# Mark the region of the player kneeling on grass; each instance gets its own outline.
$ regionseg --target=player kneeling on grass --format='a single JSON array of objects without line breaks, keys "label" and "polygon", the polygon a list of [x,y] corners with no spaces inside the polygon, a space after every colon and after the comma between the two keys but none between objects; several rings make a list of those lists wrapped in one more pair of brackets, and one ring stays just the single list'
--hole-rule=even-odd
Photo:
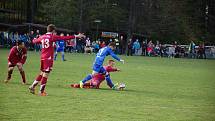
[{"label": "player kneeling on grass", "polygon": [[[96,89],[100,88],[100,84],[105,80],[105,74],[99,73],[97,73],[90,81],[86,82],[83,86],[83,88],[96,88]],[[108,60],[108,65],[106,66],[104,66],[104,68],[107,72],[110,77],[110,72],[113,72],[120,71],[120,69],[114,67],[115,63],[114,60]],[[107,85],[112,89],[118,89],[123,88],[125,87],[121,87],[122,85],[123,84],[118,85],[118,84],[113,85],[112,81],[107,81]],[[71,87],[76,88],[80,88],[80,84],[72,84]]]},{"label": "player kneeling on grass", "polygon": [[116,44],[113,42],[112,42],[108,44],[108,46],[101,48],[97,54],[96,55],[95,62],[94,60],[93,66],[93,70],[92,74],[87,75],[81,82],[80,80],[80,88],[83,88],[83,86],[86,82],[90,80],[95,76],[100,73],[103,74],[105,74],[105,78],[108,83],[111,84],[111,87],[114,87],[114,85],[111,80],[109,75],[105,69],[104,69],[103,65],[104,59],[105,61],[106,56],[110,55],[115,59],[123,63],[124,65],[124,60],[120,59],[119,57],[115,55],[113,51],[116,49]]},{"label": "player kneeling on grass", "polygon": [[25,64],[27,57],[27,49],[25,47],[24,42],[20,41],[18,41],[16,46],[12,47],[9,54],[8,59],[8,75],[4,82],[7,83],[8,83],[9,79],[10,80],[15,66],[17,66],[18,69],[21,75],[22,79],[22,83],[25,84],[26,84],[26,82],[25,73],[23,69],[23,65]]},{"label": "player kneeling on grass", "polygon": [[77,35],[73,36],[59,36],[54,34],[56,29],[55,25],[51,24],[47,26],[47,33],[41,36],[37,39],[35,39],[34,38],[33,43],[41,44],[42,45],[41,56],[41,69],[40,67],[41,72],[40,73],[37,77],[33,83],[29,88],[30,92],[33,94],[35,94],[35,88],[40,81],[41,81],[40,91],[39,95],[41,96],[45,96],[48,94],[45,91],[45,89],[47,81],[50,71],[51,72],[53,65],[54,57],[54,42],[56,42],[58,40],[64,40],[64,41],[76,38],[84,38],[86,37],[82,34]]}]

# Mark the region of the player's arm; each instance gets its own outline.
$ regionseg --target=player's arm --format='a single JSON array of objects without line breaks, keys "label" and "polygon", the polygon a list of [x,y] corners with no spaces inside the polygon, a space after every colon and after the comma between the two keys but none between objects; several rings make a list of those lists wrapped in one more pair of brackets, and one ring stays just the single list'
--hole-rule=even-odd
[{"label": "player's arm", "polygon": [[12,63],[12,59],[15,54],[15,48],[12,48],[9,54],[8,59],[9,63],[13,64]]},{"label": "player's arm", "polygon": [[76,37],[74,36],[63,36],[53,35],[53,42],[55,42],[59,40],[64,40],[65,41],[70,39],[74,39]]},{"label": "player's arm", "polygon": [[115,59],[118,61],[122,62],[124,65],[124,60],[121,59],[115,54],[114,53],[112,50],[109,50],[110,55]]},{"label": "player's arm", "polygon": [[32,42],[34,43],[32,44],[37,44],[41,43],[42,38],[40,37],[38,38],[34,38]]},{"label": "player's arm", "polygon": [[111,67],[110,70],[110,72],[120,71],[120,69],[113,67]]},{"label": "player's arm", "polygon": [[64,41],[76,38],[85,38],[85,35],[79,33],[78,35],[67,36],[63,36],[53,35],[53,41],[56,42],[58,40],[64,40]]},{"label": "player's arm", "polygon": [[23,49],[23,53],[22,58],[20,62],[22,65],[25,64],[27,57],[27,49],[25,49],[27,48]]},{"label": "player's arm", "polygon": [[120,71],[120,69],[113,67],[110,66],[106,68],[107,73],[108,72],[111,72]]}]

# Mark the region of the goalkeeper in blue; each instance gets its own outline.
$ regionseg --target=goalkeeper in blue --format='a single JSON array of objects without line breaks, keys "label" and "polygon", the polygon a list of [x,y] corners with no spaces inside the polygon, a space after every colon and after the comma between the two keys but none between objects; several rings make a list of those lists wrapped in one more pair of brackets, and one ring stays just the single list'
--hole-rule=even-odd
[{"label": "goalkeeper in blue", "polygon": [[[65,58],[64,52],[65,46],[65,41],[64,40],[60,40],[56,42],[56,51],[54,56],[54,60],[58,59],[57,58],[58,51],[59,52],[61,52],[62,60],[62,61],[66,61]],[[60,36],[64,36],[63,32],[62,34],[61,32]]]},{"label": "goalkeeper in blue", "polygon": [[120,59],[119,57],[115,55],[113,51],[116,49],[116,46],[114,42],[110,42],[108,46],[101,48],[97,54],[96,55],[95,61],[94,61],[92,69],[93,69],[93,70],[92,74],[87,75],[87,77],[86,77],[81,81],[80,82],[80,88],[83,88],[84,84],[88,81],[90,80],[96,75],[100,73],[100,74],[104,74],[105,76],[105,78],[107,82],[113,90],[114,88],[115,90],[116,86],[118,86],[113,84],[111,79],[109,73],[104,69],[103,64],[104,61],[106,56],[110,55],[115,59],[118,61],[122,62],[124,65],[124,60]]}]

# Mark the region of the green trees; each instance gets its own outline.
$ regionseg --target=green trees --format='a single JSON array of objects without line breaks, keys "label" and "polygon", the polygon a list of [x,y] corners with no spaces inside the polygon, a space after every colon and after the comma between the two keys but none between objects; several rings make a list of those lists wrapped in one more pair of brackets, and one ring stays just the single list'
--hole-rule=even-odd
[{"label": "green trees", "polygon": [[41,2],[40,0],[38,11],[38,16],[42,16],[40,17],[46,20],[45,21],[48,23],[52,23],[63,28],[69,28],[67,29],[76,28],[78,21],[77,17],[78,18],[77,14],[78,10],[76,8],[76,4],[74,0],[42,0]]},{"label": "green trees", "polygon": [[[102,20],[99,26],[100,30],[107,31],[113,31],[126,32],[131,34],[135,33],[149,36],[151,38],[154,40],[159,40],[165,43],[170,43],[174,41],[178,41],[185,44],[190,42],[190,40],[199,41],[207,40],[207,36],[210,36],[210,33],[207,33],[206,18],[206,0],[141,0],[39,0],[38,11],[37,17],[45,19],[46,23],[53,23],[58,26],[70,29],[77,31],[95,31],[96,27],[96,23],[93,21],[97,19]],[[132,19],[129,21],[129,17]]]}]

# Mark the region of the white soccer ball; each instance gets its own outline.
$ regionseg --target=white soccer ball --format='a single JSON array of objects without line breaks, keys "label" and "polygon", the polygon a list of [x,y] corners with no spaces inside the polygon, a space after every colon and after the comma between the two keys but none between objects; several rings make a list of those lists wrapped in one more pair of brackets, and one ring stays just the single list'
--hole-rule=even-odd
[{"label": "white soccer ball", "polygon": [[126,86],[124,83],[120,83],[118,87],[119,90],[124,90]]}]

